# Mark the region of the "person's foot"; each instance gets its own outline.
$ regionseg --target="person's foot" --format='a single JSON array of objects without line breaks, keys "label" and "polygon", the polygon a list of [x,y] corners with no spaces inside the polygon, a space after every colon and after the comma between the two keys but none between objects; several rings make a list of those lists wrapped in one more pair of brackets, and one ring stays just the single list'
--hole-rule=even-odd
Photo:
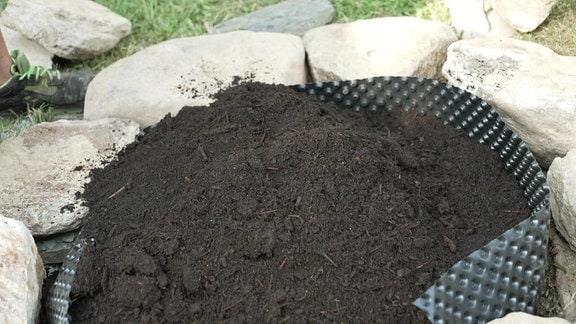
[{"label": "person's foot", "polygon": [[87,87],[96,74],[95,71],[60,72],[56,70],[52,70],[37,66],[31,65],[25,55],[20,50],[15,50],[10,53],[13,59],[14,63],[11,68],[12,78],[0,86],[0,110],[17,109],[39,106],[43,104],[49,104],[55,107],[61,107],[79,104],[83,105]]}]

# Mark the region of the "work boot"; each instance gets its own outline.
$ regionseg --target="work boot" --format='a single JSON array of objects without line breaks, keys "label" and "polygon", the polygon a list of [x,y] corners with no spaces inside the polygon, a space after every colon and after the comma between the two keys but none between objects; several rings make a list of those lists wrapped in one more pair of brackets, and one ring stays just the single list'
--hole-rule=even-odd
[{"label": "work boot", "polygon": [[19,109],[31,107],[37,107],[43,104],[48,104],[54,107],[63,107],[75,105],[83,106],[83,102],[85,97],[87,86],[97,73],[93,71],[61,72],[30,64],[29,60],[26,57],[20,50],[12,50],[11,55],[14,63],[11,68],[12,77],[0,87],[0,111],[11,109]]}]

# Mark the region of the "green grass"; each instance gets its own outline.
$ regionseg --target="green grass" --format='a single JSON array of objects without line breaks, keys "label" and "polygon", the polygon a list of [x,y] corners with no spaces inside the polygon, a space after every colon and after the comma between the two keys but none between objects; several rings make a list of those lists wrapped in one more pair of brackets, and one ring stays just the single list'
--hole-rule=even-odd
[{"label": "green grass", "polygon": [[418,9],[426,4],[426,0],[394,0],[380,1],[374,0],[370,1],[354,0],[333,0],[332,3],[335,9],[335,22],[348,22],[360,19],[366,19],[389,16],[414,16]]},{"label": "green grass", "polygon": [[[132,33],[124,39],[111,51],[98,57],[76,64],[75,69],[101,69],[122,58],[130,55],[148,46],[173,38],[195,36],[205,34],[215,25],[226,20],[251,12],[260,8],[280,2],[280,0],[198,0],[194,1],[180,0],[95,0],[132,22]],[[333,23],[342,23],[357,20],[388,16],[416,16],[447,21],[447,10],[442,5],[444,0],[332,0],[335,11]],[[435,10],[442,13],[437,15]]]},{"label": "green grass", "polygon": [[37,107],[29,107],[24,114],[19,114],[15,112],[12,112],[11,116],[0,116],[0,142],[1,142],[8,138],[19,135],[23,131],[32,126],[39,123],[52,121],[56,118],[52,107],[48,105],[44,104]]},{"label": "green grass", "polygon": [[576,56],[576,0],[560,0],[556,6],[552,10],[547,20],[534,31],[521,36],[521,39],[538,43],[548,47],[559,54],[563,55]]},{"label": "green grass", "polygon": [[[221,22],[253,11],[265,6],[277,3],[281,0],[198,0],[194,1],[182,0],[95,0],[99,3],[130,20],[133,24],[132,33],[109,52],[92,59],[75,64],[74,69],[101,69],[124,57],[128,56],[148,46],[173,38],[195,36],[205,34],[215,25]],[[426,19],[449,22],[449,14],[445,0],[331,0],[335,10],[333,23],[342,23],[362,19],[390,16],[414,16]],[[521,36],[524,39],[543,44],[564,55],[576,55],[576,29],[573,22],[576,21],[576,0],[560,0],[545,23],[535,31]]]},{"label": "green grass", "polygon": [[124,39],[111,51],[98,57],[79,63],[75,68],[80,69],[84,68],[101,69],[122,58],[130,55],[146,47],[169,39],[195,36],[205,34],[217,23],[251,12],[262,7],[280,2],[280,0],[198,0],[191,1],[184,0],[97,0],[97,2],[126,18],[132,22],[132,33]]}]

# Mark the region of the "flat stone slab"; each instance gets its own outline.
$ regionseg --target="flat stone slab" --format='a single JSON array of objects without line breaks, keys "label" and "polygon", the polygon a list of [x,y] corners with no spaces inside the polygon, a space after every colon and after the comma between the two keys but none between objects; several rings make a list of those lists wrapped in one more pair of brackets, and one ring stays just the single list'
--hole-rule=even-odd
[{"label": "flat stone slab", "polygon": [[0,214],[23,222],[34,235],[43,236],[69,231],[79,227],[88,213],[88,209],[78,197],[77,193],[83,192],[83,187],[89,180],[89,171],[102,166],[115,157],[118,151],[134,140],[140,129],[136,122],[114,119],[105,119],[96,121],[61,120],[55,122],[38,124],[28,129],[18,136],[8,139],[0,144],[0,182],[2,186],[0,190]]},{"label": "flat stone slab", "polygon": [[137,121],[143,127],[156,123],[168,113],[175,115],[183,106],[204,106],[214,101],[213,94],[235,83],[251,81],[257,81],[265,83],[292,85],[306,82],[305,52],[301,38],[290,34],[243,31],[168,40],[144,49],[131,56],[118,61],[100,72],[90,84],[85,99],[84,118],[92,120],[107,117],[125,118]]},{"label": "flat stone slab", "polygon": [[220,33],[239,30],[246,30],[262,32],[270,32],[287,33],[301,36],[309,29],[329,23],[333,19],[334,9],[330,1],[326,0],[287,0],[274,5],[269,6],[240,17],[234,18],[214,26],[213,33]]}]

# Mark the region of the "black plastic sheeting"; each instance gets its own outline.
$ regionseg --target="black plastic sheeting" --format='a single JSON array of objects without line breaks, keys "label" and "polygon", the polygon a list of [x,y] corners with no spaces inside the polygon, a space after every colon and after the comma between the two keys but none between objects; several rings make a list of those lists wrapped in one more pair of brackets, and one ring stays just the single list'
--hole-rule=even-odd
[{"label": "black plastic sheeting", "polygon": [[434,80],[412,77],[379,77],[359,80],[299,85],[294,88],[317,96],[321,101],[333,102],[339,106],[357,111],[367,109],[371,111],[401,109],[405,111],[415,109],[422,114],[430,114],[439,118],[447,125],[451,125],[466,132],[470,137],[498,152],[508,170],[514,174],[524,190],[531,212],[524,221],[458,262],[421,296],[413,304],[425,312],[432,323],[483,323],[515,311],[535,313],[547,263],[547,252],[550,214],[548,206],[549,188],[544,174],[524,142],[508,128],[491,105],[465,90]]},{"label": "black plastic sheeting", "polygon": [[[323,102],[333,102],[341,107],[358,111],[367,109],[372,111],[401,109],[407,111],[414,109],[420,113],[434,115],[445,123],[464,131],[472,138],[498,152],[508,170],[513,173],[524,190],[531,212],[524,221],[458,262],[443,275],[439,280],[413,303],[426,313],[431,323],[484,323],[515,311],[534,313],[538,302],[546,268],[550,213],[548,208],[549,190],[545,175],[524,142],[508,128],[491,105],[467,91],[436,80],[413,77],[377,77],[360,80],[314,83],[292,86],[295,90],[315,95]],[[69,296],[75,271],[84,242],[78,241],[64,264],[48,298],[48,315],[53,323],[68,323]]]}]

